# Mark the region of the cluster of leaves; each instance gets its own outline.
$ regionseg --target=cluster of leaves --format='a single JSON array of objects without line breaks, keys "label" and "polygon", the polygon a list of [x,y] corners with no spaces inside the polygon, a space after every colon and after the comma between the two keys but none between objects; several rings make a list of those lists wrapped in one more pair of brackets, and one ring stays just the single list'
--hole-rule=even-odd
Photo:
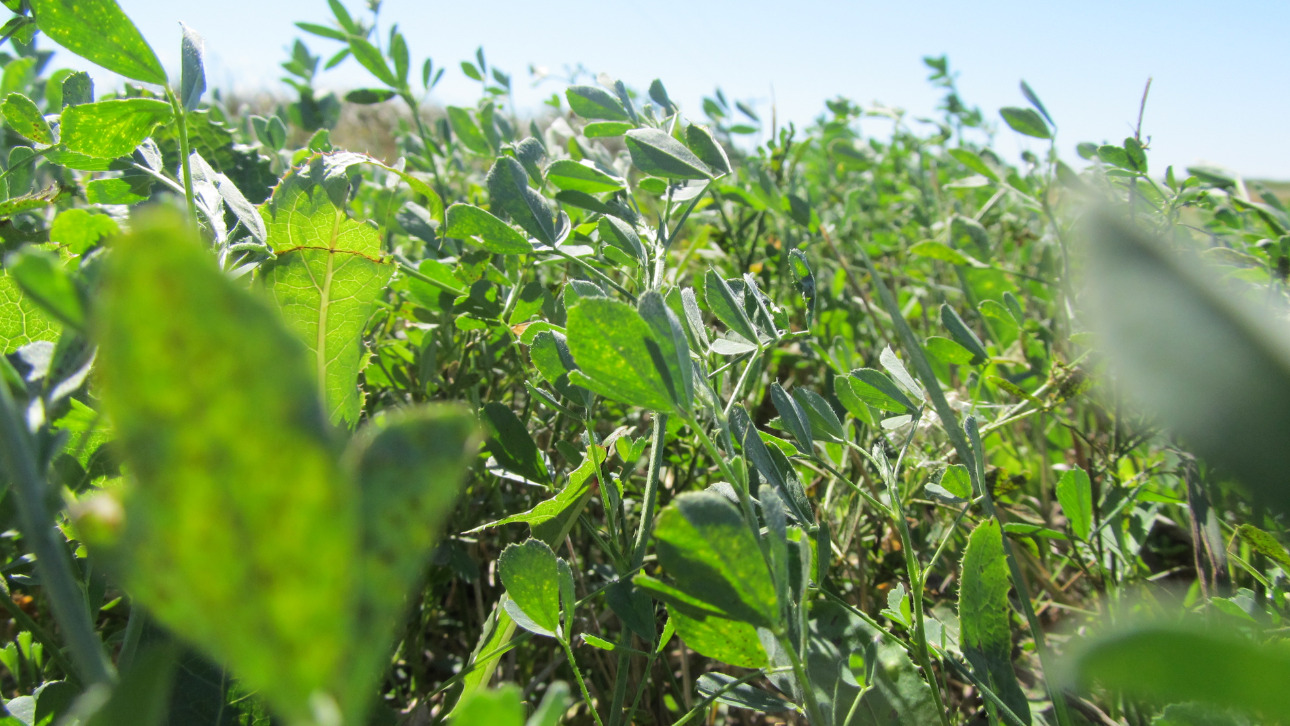
[{"label": "cluster of leaves", "polygon": [[[332,20],[298,27],[334,49],[324,68],[355,61],[375,83],[341,97],[314,88],[322,59],[298,40],[283,67],[297,96],[265,115],[244,115],[205,88],[201,36],[184,27],[178,86],[114,0],[6,0],[3,99],[0,445],[1,606],[11,615],[3,671],[4,723],[490,724],[760,722],[760,713],[817,724],[1246,723],[1287,713],[1285,490],[1280,480],[1290,396],[1290,349],[1283,323],[1290,258],[1290,216],[1278,196],[1211,168],[1150,175],[1144,137],[1082,147],[1079,171],[1055,155],[1056,124],[1029,85],[999,120],[1043,149],[1010,164],[990,147],[999,125],[962,101],[945,58],[927,58],[931,82],[947,94],[935,120],[837,99],[810,129],[765,127],[755,108],[716,93],[691,120],[657,80],[642,94],[612,80],[566,88],[550,117],[521,121],[510,99],[511,78],[479,53],[460,70],[482,85],[475,107],[424,108],[444,71],[425,59],[416,78],[403,34],[331,0]],[[384,108],[397,157],[382,159],[334,147],[347,105]],[[134,82],[101,96],[87,74],[52,68],[42,37]],[[887,118],[888,136],[862,137],[861,118]]]}]

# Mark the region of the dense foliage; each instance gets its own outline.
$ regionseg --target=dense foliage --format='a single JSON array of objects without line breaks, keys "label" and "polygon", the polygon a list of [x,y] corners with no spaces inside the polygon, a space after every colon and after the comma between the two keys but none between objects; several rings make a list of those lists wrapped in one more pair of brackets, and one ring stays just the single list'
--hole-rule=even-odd
[{"label": "dense foliage", "polygon": [[[522,118],[511,103],[511,78],[479,54],[459,69],[481,85],[475,107],[427,107],[444,68],[413,61],[398,27],[377,27],[378,1],[357,17],[336,0],[283,65],[294,96],[256,115],[205,88],[201,37],[185,27],[176,84],[114,0],[4,0],[3,117],[0,434],[4,724],[587,724],[775,723],[850,724],[1238,724],[1279,720],[1290,710],[1284,522],[1290,339],[1284,326],[1290,217],[1277,195],[1214,169],[1150,170],[1147,136],[1080,146],[1080,162],[1057,158],[1055,121],[1029,86],[996,119],[961,100],[945,58],[925,59],[944,100],[934,120],[836,99],[809,129],[768,125],[756,109],[716,94],[688,116],[657,81],[641,93],[612,80],[564,88],[547,117]],[[58,70],[51,43],[130,79],[122,91],[104,94],[87,73]],[[373,84],[340,97],[315,88],[316,74],[339,63],[361,63]],[[1040,151],[1010,161],[992,148],[996,133],[1025,134]],[[862,136],[863,119],[886,118],[890,134]]]}]

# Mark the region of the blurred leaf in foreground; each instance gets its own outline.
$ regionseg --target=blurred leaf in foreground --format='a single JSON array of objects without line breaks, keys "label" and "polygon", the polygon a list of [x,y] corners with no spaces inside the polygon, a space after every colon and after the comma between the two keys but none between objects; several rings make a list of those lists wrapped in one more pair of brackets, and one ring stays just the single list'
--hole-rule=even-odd
[{"label": "blurred leaf in foreground", "polygon": [[1108,215],[1097,215],[1086,230],[1088,254],[1085,302],[1093,327],[1101,335],[1101,348],[1127,392],[1160,417],[1162,423],[1183,437],[1189,446],[1248,485],[1257,498],[1284,511],[1290,508],[1290,489],[1285,485],[1286,443],[1290,427],[1290,328],[1275,320],[1270,310],[1259,310],[1240,289],[1218,280],[1219,272]]}]

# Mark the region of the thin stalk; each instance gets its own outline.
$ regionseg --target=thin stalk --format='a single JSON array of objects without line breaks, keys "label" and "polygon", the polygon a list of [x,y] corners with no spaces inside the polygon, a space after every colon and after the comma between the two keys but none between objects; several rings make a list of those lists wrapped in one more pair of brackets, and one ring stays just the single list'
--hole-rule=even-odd
[{"label": "thin stalk", "polygon": [[778,668],[768,670],[758,670],[726,684],[713,693],[706,697],[692,708],[680,719],[674,722],[673,726],[684,726],[709,707],[722,695],[735,688],[765,675],[778,672]]},{"label": "thin stalk", "polygon": [[65,635],[80,678],[88,685],[113,683],[115,675],[97,634],[85,603],[84,594],[76,581],[63,543],[58,536],[53,514],[45,508],[46,483],[41,475],[23,419],[6,385],[0,385],[0,453],[17,501],[19,519],[24,536],[36,557],[36,566],[61,630]]},{"label": "thin stalk", "polygon": [[[983,494],[987,514],[1000,523],[983,476],[983,462],[979,461],[968,441],[955,412],[950,406],[916,336],[902,315],[895,297],[877,272],[862,245],[857,245],[858,249],[867,267],[884,306],[891,316],[917,375],[924,385],[935,410],[961,461],[965,463],[973,462],[969,469],[974,488]],[[1014,583],[1018,590],[1023,612],[1032,631],[1041,666],[1048,672],[1049,656],[1044,635],[1035,616],[1015,552],[1008,537],[1003,537],[1003,543],[1005,554]],[[1063,693],[1046,681],[1045,686],[1054,705],[1055,715],[1060,726],[1071,726],[1073,722]],[[975,432],[975,420],[971,426]],[[978,448],[980,441],[977,437],[976,443]]]},{"label": "thin stalk", "polygon": [[604,726],[600,717],[592,702],[591,698],[577,664],[571,648],[566,638],[557,638],[563,648],[583,698],[595,721],[598,726]]},{"label": "thin stalk", "polygon": [[186,112],[171,88],[166,86],[166,95],[172,107],[176,121],[176,127],[178,131],[184,192],[188,214],[195,224],[197,217],[190,162],[191,153],[188,136]]},{"label": "thin stalk", "polygon": [[738,399],[750,373],[755,365],[759,362],[762,350],[759,344],[758,349],[750,355],[749,360],[735,386],[723,410],[723,417],[728,418],[733,406]]},{"label": "thin stalk", "polygon": [[915,636],[913,653],[931,687],[931,692],[942,726],[951,726],[933,669],[926,635],[922,585],[924,581],[921,568],[918,562],[913,540],[904,511],[903,505],[896,481],[896,473],[917,428],[919,418],[915,417],[895,467],[883,467],[882,476],[887,487],[890,504],[890,511],[900,537],[910,586],[911,608],[915,623]]},{"label": "thin stalk", "polygon": [[0,175],[0,181],[6,179],[11,172],[32,164],[49,153],[55,150],[58,146],[52,145],[43,149],[37,150],[31,155],[19,161],[3,171]]},{"label": "thin stalk", "polygon": [[[651,455],[642,505],[642,511],[630,560],[630,570],[637,570],[643,564],[655,514],[667,420],[667,414],[655,414],[653,421],[651,444]],[[620,651],[610,714],[610,726],[617,726],[621,719],[623,702],[626,696],[628,669],[630,654],[625,648],[630,644],[631,630],[624,629],[619,643],[624,649]]]},{"label": "thin stalk", "polygon": [[552,247],[551,251],[562,258],[579,266],[593,276],[603,281],[628,298],[631,303],[635,304],[636,298],[633,294],[617,282],[600,270],[580,258],[571,255],[557,247]]},{"label": "thin stalk", "polygon": [[776,636],[782,649],[786,652],[790,660],[794,674],[802,690],[809,722],[813,724],[824,724],[825,722],[819,710],[813,687],[808,678],[801,658],[786,632],[781,630]]}]

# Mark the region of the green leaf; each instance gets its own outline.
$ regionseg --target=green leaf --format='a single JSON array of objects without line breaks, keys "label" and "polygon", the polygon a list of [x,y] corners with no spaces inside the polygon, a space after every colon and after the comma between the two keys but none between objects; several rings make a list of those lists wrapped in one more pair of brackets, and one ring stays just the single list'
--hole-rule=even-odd
[{"label": "green leaf", "polygon": [[1290,656],[1281,642],[1253,643],[1238,630],[1206,628],[1199,623],[1169,624],[1143,623],[1100,634],[1078,641],[1078,649],[1065,663],[1064,673],[1055,677],[1074,687],[1087,688],[1093,684],[1136,698],[1151,699],[1158,702],[1202,701],[1221,707],[1257,713],[1274,722],[1290,710],[1290,692],[1283,685],[1290,681]]},{"label": "green leaf", "polygon": [[545,525],[567,521],[576,517],[591,495],[591,486],[595,481],[595,462],[588,457],[581,466],[569,475],[568,481],[557,495],[538,504],[528,511],[510,516],[475,528],[469,532],[476,532],[484,529],[512,523],[528,523],[536,537],[547,539],[539,532]]},{"label": "green leaf", "polygon": [[780,607],[774,583],[757,541],[737,508],[721,495],[709,492],[690,492],[679,495],[658,517],[654,532],[656,550],[664,573],[670,577],[678,591],[712,609],[720,616],[759,627],[773,627],[780,622]]},{"label": "green leaf", "polygon": [[758,343],[759,337],[744,307],[743,303],[736,295],[728,283],[714,269],[709,269],[704,278],[704,301],[709,310],[730,330],[754,345]]},{"label": "green leaf", "polygon": [[800,452],[807,455],[812,453],[813,440],[811,423],[807,416],[806,412],[798,402],[786,392],[777,381],[771,385],[770,390],[771,399],[784,427],[793,437]]},{"label": "green leaf", "polygon": [[680,360],[674,342],[659,339],[651,325],[631,305],[603,297],[586,297],[568,311],[567,334],[569,348],[579,369],[570,373],[570,381],[612,400],[661,412],[676,411],[675,387],[666,380],[656,361]]},{"label": "green leaf", "polygon": [[917,409],[902,390],[883,373],[874,369],[863,368],[852,371],[847,380],[853,393],[866,404],[880,410],[901,414],[913,414]]},{"label": "green leaf", "polygon": [[573,112],[584,118],[625,122],[630,120],[626,110],[621,103],[614,95],[603,89],[593,86],[578,85],[569,87],[566,91],[566,97]]},{"label": "green leaf", "polygon": [[961,464],[955,464],[946,468],[941,477],[940,482],[941,486],[958,498],[968,500],[972,498],[972,486],[970,477],[967,467]]},{"label": "green leaf", "polygon": [[157,214],[135,218],[132,232],[116,242],[97,312],[98,367],[105,403],[133,476],[125,501],[124,529],[119,516],[81,522],[78,528],[92,544],[104,545],[130,595],[167,627],[233,668],[248,687],[259,690],[286,719],[307,719],[313,697],[331,691],[348,658],[350,610],[341,606],[358,587],[348,566],[357,553],[357,496],[344,483],[310,369],[308,352],[262,302],[230,281],[176,214]]},{"label": "green leaf", "polygon": [[942,304],[940,311],[941,321],[949,331],[954,340],[968,350],[972,355],[971,363],[976,366],[987,361],[989,356],[982,343],[975,333],[964,322],[957,312],[947,304]]},{"label": "green leaf", "polygon": [[173,112],[170,105],[160,100],[141,98],[130,98],[87,103],[64,108],[61,115],[60,131],[62,144],[69,150],[92,157],[110,159],[129,155],[150,135],[155,127],[171,120]]},{"label": "green leaf", "polygon": [[119,227],[113,218],[105,214],[96,214],[84,209],[69,209],[61,212],[54,218],[49,234],[51,242],[63,245],[73,254],[83,254],[105,237],[113,236],[119,233]]},{"label": "green leaf", "polygon": [[460,703],[449,722],[453,726],[474,726],[478,725],[497,726],[519,726],[523,724],[524,710],[519,687],[513,684],[508,684],[493,690],[477,691]]},{"label": "green leaf", "polygon": [[832,407],[821,395],[809,389],[803,388],[797,388],[791,393],[807,417],[813,437],[835,443],[839,443],[846,438],[846,431],[841,421]]},{"label": "green leaf", "polygon": [[605,173],[596,168],[589,160],[575,161],[568,159],[562,159],[552,162],[546,169],[546,179],[559,189],[577,191],[592,194],[620,191],[625,188],[625,183],[622,179]]},{"label": "green leaf", "polygon": [[1089,250],[1085,298],[1093,330],[1099,334],[1106,357],[1127,391],[1206,459],[1222,467],[1253,490],[1257,498],[1283,511],[1290,511],[1290,488],[1285,487],[1285,440],[1290,433],[1284,413],[1290,409],[1290,330],[1282,319],[1272,317],[1263,304],[1247,299],[1247,291],[1223,283],[1216,271],[1117,220],[1101,217],[1084,232]]},{"label": "green leaf", "polygon": [[696,683],[697,693],[705,698],[715,696],[715,701],[737,707],[765,713],[781,713],[795,709],[793,704],[761,688],[748,683],[733,685],[738,679],[728,675],[716,672],[709,672],[700,676]]},{"label": "green leaf", "polygon": [[634,228],[626,222],[613,215],[605,215],[598,223],[597,227],[601,240],[610,244],[628,254],[642,264],[648,261],[648,256],[644,246]]},{"label": "green leaf", "polygon": [[697,156],[678,141],[662,130],[650,128],[640,128],[625,133],[625,142],[628,149],[634,166],[645,173],[654,176],[672,179],[694,179],[705,180],[714,178],[711,169]]},{"label": "green leaf", "polygon": [[395,267],[383,254],[380,234],[374,226],[350,219],[342,206],[350,184],[344,171],[353,159],[339,155],[316,155],[282,179],[264,208],[268,242],[277,257],[260,266],[260,280],[275,301],[288,326],[308,348],[312,356],[314,376],[332,423],[356,424],[362,405],[357,379],[368,357],[361,340],[368,320],[391,277]]},{"label": "green leaf", "polygon": [[355,89],[346,93],[345,98],[347,102],[363,105],[370,105],[382,103],[391,99],[397,96],[397,92],[389,89]]},{"label": "green leaf", "polygon": [[1082,540],[1087,540],[1091,532],[1093,509],[1093,501],[1092,488],[1089,476],[1082,468],[1076,467],[1065,471],[1056,486],[1056,493],[1062,510],[1066,517],[1075,536]]},{"label": "green leaf", "polygon": [[993,181],[998,182],[999,178],[997,172],[983,161],[979,155],[968,149],[958,148],[956,149],[950,149],[946,152],[952,157],[971,170],[988,178]]},{"label": "green leaf", "polygon": [[637,309],[642,318],[652,330],[654,340],[646,343],[647,349],[677,411],[686,414],[692,408],[694,396],[693,365],[690,360],[688,340],[678,318],[657,291],[652,290],[643,294],[638,301]]},{"label": "green leaf", "polygon": [[21,347],[35,341],[52,341],[58,338],[61,327],[44,309],[24,294],[15,281],[6,271],[0,269],[0,353],[9,354]]},{"label": "green leaf", "polygon": [[141,174],[133,174],[124,177],[91,180],[85,184],[85,199],[92,204],[136,204],[149,200],[154,177]]},{"label": "green leaf", "polygon": [[538,192],[529,186],[527,174],[520,162],[510,157],[499,157],[488,173],[486,181],[490,197],[490,209],[503,218],[510,218],[531,236],[548,245],[555,246],[558,242],[555,217],[551,208]]},{"label": "green leaf", "polygon": [[958,365],[968,364],[975,360],[975,356],[966,348],[954,341],[944,337],[932,336],[925,341],[925,348],[928,353],[946,363]]},{"label": "green leaf", "polygon": [[484,134],[468,109],[452,106],[446,109],[449,123],[456,138],[469,150],[479,154],[486,155],[492,154],[493,150]]},{"label": "green leaf", "polygon": [[80,294],[56,253],[25,246],[6,256],[4,266],[7,273],[16,281],[23,292],[30,300],[38,304],[52,317],[78,330],[83,330],[85,325],[85,309]]},{"label": "green leaf", "polygon": [[469,411],[459,406],[440,405],[432,407],[408,408],[386,415],[364,427],[350,443],[344,459],[352,481],[360,484],[361,565],[359,569],[358,618],[348,668],[350,675],[344,681],[349,703],[366,703],[377,688],[379,679],[388,666],[408,601],[422,578],[460,492],[465,473],[478,445],[476,421]]},{"label": "green leaf", "polygon": [[357,35],[349,35],[348,40],[350,50],[356,60],[379,80],[391,88],[396,89],[400,87],[399,81],[389,67],[381,53],[373,44],[364,38]]},{"label": "green leaf", "polygon": [[1006,107],[999,110],[1001,115],[1010,128],[1019,133],[1029,136],[1042,139],[1051,139],[1053,134],[1039,113],[1032,109],[1016,107]]},{"label": "green leaf", "polygon": [[909,248],[910,253],[917,256],[943,261],[956,265],[968,265],[971,261],[967,256],[943,243],[931,240],[924,240]]},{"label": "green leaf", "polygon": [[1053,120],[1045,107],[1034,92],[1023,79],[1020,83],[1020,89],[1023,95],[1043,116],[1047,120],[1049,124],[1053,124]]},{"label": "green leaf", "polygon": [[197,109],[206,87],[204,68],[204,42],[201,36],[181,22],[182,35],[181,48],[181,87],[180,100],[184,109],[190,111]]},{"label": "green leaf", "polygon": [[481,420],[486,433],[485,446],[502,468],[534,482],[545,484],[550,481],[550,474],[538,448],[524,425],[510,408],[500,403],[487,403],[481,411]]},{"label": "green leaf", "polygon": [[724,150],[707,128],[693,124],[686,126],[686,144],[694,154],[718,176],[722,176],[731,173],[731,168],[729,160]]},{"label": "green leaf", "polygon": [[[1008,592],[1011,586],[1003,545],[1003,536],[998,523],[988,519],[976,527],[970,536],[963,560],[959,601],[960,636],[964,654],[976,675],[992,689],[1011,710],[1030,724],[1029,704],[1020,687],[1011,663],[1011,610],[1008,600]],[[986,702],[991,714],[996,711],[992,702]]]},{"label": "green leaf", "polygon": [[53,136],[51,128],[33,101],[21,93],[11,93],[6,98],[3,104],[2,111],[5,122],[16,132],[24,138],[40,144],[48,145],[53,143]]},{"label": "green leaf", "polygon": [[496,254],[521,254],[532,252],[533,246],[526,237],[502,220],[482,209],[471,205],[459,203],[448,207],[446,218],[446,227],[443,233],[445,237],[467,240],[478,244],[485,249]]},{"label": "green leaf", "polygon": [[539,635],[560,638],[560,592],[557,559],[550,547],[542,541],[530,538],[521,544],[511,544],[504,549],[498,559],[498,570],[507,594],[506,610],[520,627]]},{"label": "green leaf", "polygon": [[70,51],[113,72],[134,80],[161,85],[167,82],[166,74],[156,55],[134,25],[113,0],[31,0],[30,5],[38,26],[49,38]]},{"label": "green leaf", "polygon": [[634,124],[628,122],[608,121],[588,123],[583,129],[583,134],[588,138],[602,138],[622,136],[628,131],[636,127]]}]

